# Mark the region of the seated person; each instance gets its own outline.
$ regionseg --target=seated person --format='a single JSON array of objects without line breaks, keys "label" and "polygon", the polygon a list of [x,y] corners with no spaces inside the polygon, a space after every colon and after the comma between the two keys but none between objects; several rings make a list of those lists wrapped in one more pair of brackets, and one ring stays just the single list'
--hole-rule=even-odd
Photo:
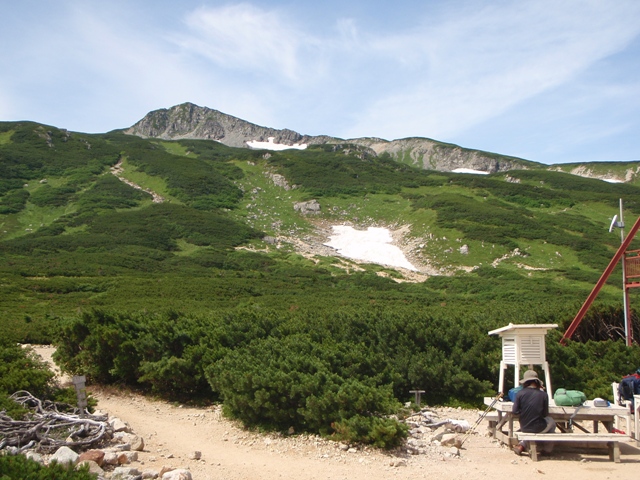
[{"label": "seated person", "polygon": [[[549,401],[548,396],[537,374],[534,370],[527,370],[520,381],[520,383],[523,387],[517,394],[515,398],[512,410],[513,413],[519,415],[520,431],[527,433],[551,433],[555,431],[555,422],[549,415]],[[512,449],[518,455],[522,455],[523,451],[528,450],[528,442],[522,441]],[[550,442],[544,446],[543,452],[550,453],[553,446]]]}]

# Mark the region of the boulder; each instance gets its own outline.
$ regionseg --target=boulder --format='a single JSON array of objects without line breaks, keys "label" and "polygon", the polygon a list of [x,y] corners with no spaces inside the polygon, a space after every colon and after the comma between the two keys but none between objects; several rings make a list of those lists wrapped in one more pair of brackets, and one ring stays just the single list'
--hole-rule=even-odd
[{"label": "boulder", "polygon": [[117,453],[118,464],[125,465],[130,464],[130,463],[138,460],[138,452],[124,451],[126,452],[121,452]]},{"label": "boulder", "polygon": [[165,473],[169,472],[175,469],[175,467],[167,466],[165,465],[160,469],[159,476],[161,478],[163,477]]},{"label": "boulder", "polygon": [[89,450],[81,453],[78,459],[78,463],[85,461],[91,461],[96,463],[100,467],[104,464],[105,452],[101,450],[93,449],[95,450]]},{"label": "boulder", "polygon": [[312,214],[316,214],[320,213],[321,208],[320,203],[314,199],[306,202],[299,202],[294,204],[294,211],[298,211],[304,215]]},{"label": "boulder", "polygon": [[113,465],[118,465],[118,459],[119,453],[118,453],[110,451],[109,452],[105,452],[104,463],[104,464]]},{"label": "boulder", "polygon": [[136,436],[131,440],[130,444],[131,446],[131,450],[136,451],[143,451],[144,449],[145,443],[143,437]]},{"label": "boulder", "polygon": [[76,464],[76,469],[78,469],[82,467],[83,466],[88,466],[89,468],[89,473],[94,474],[99,477],[105,476],[104,475],[104,471],[95,461],[89,460],[85,460],[83,461],[79,461],[77,465]]},{"label": "boulder", "polygon": [[120,419],[118,417],[114,417],[108,421],[109,425],[113,428],[114,432],[128,432],[130,431],[128,425]]},{"label": "boulder", "polygon": [[437,442],[441,441],[442,437],[446,434],[447,430],[446,426],[439,426],[433,433],[430,437],[430,442],[439,441]]},{"label": "boulder", "polygon": [[183,469],[176,469],[165,473],[162,477],[162,480],[192,480],[192,476],[189,470]]},{"label": "boulder", "polygon": [[114,470],[111,476],[111,480],[132,480],[141,475],[138,469],[131,467],[118,467],[114,469]]},{"label": "boulder", "polygon": [[77,463],[79,456],[78,454],[68,447],[62,446],[56,451],[49,461],[50,463],[55,462],[61,465],[67,466],[68,465],[74,465]]},{"label": "boulder", "polygon": [[462,444],[462,440],[459,435],[453,434],[444,434],[440,440],[441,445],[444,446],[454,446],[458,448],[460,448]]},{"label": "boulder", "polygon": [[29,459],[37,462],[41,464],[43,463],[43,458],[40,454],[33,451],[27,451],[25,455],[27,459]]}]

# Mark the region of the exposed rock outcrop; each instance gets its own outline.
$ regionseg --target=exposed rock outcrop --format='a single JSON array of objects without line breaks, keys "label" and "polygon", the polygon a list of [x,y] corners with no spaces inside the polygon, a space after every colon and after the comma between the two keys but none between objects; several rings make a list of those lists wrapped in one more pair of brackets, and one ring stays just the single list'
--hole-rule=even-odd
[{"label": "exposed rock outcrop", "polygon": [[378,138],[368,138],[342,139],[323,135],[319,136],[302,135],[289,129],[276,129],[260,126],[215,110],[189,103],[185,103],[168,109],[162,109],[151,112],[130,128],[125,130],[126,134],[171,140],[186,139],[201,139],[218,141],[228,146],[248,148],[248,142],[268,142],[271,137],[274,144],[287,145],[293,148],[297,145],[319,145],[332,144],[348,150],[350,144],[365,148],[359,153],[378,155],[386,153],[398,161],[406,162],[407,158],[411,159],[409,163],[420,168],[443,171],[452,171],[458,168],[474,169],[491,173],[519,168],[526,168],[538,164],[513,157],[509,157],[476,150],[472,150],[426,138],[411,138],[389,141]]},{"label": "exposed rock outcrop", "polygon": [[[396,161],[425,169],[450,172],[460,168],[488,173],[505,172],[510,170],[544,168],[612,182],[629,182],[635,180],[640,173],[640,166],[632,162],[624,172],[609,169],[595,163],[567,165],[545,166],[537,162],[463,147],[426,138],[416,137],[392,140],[370,137],[343,139],[324,135],[316,136],[303,135],[292,130],[263,127],[218,111],[188,103],[153,111],[123,133],[148,138],[157,138],[169,140],[190,139],[214,140],[231,147],[248,148],[252,145],[269,149],[269,143],[278,147],[286,146],[297,149],[300,145],[332,145],[335,150],[362,157],[387,154]],[[506,181],[517,181],[511,177],[506,177]],[[43,138],[50,142],[45,131]],[[266,159],[271,154],[265,154]]]},{"label": "exposed rock outcrop", "polygon": [[146,138],[157,138],[170,140],[185,139],[201,139],[217,141],[231,147],[248,148],[247,142],[254,141],[267,142],[269,138],[273,138],[273,143],[288,145],[307,143],[304,139],[309,138],[291,130],[286,129],[282,130],[259,126],[216,110],[198,106],[191,103],[186,103],[167,109],[162,109],[150,112],[141,120],[124,132]]},{"label": "exposed rock outcrop", "polygon": [[316,199],[305,202],[294,203],[294,210],[299,212],[303,214],[303,215],[316,214],[320,213],[321,206]]},{"label": "exposed rock outcrop", "polygon": [[[516,169],[525,169],[537,164],[522,159],[463,148],[456,145],[439,142],[428,138],[408,138],[390,141],[377,138],[361,138],[348,141],[352,143],[368,147],[379,155],[387,153],[396,160],[424,169],[443,171],[452,171],[459,168],[471,169],[491,173]],[[411,161],[406,161],[407,157]]]}]

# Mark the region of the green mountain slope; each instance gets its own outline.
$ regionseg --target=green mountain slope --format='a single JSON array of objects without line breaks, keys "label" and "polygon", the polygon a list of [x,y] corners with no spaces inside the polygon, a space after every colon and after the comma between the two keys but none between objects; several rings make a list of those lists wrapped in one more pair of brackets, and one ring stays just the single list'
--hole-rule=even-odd
[{"label": "green mountain slope", "polygon": [[[131,309],[176,309],[194,311],[256,303],[279,309],[332,304],[338,287],[344,295],[344,305],[383,301],[435,304],[453,297],[463,302],[516,297],[543,301],[548,292],[566,292],[571,303],[580,303],[616,250],[620,239],[606,229],[622,197],[630,220],[640,214],[640,189],[634,185],[610,183],[542,170],[516,170],[484,176],[431,171],[396,162],[388,154],[372,155],[366,147],[355,145],[312,145],[306,150],[265,151],[231,148],[212,141],[144,139],[116,132],[100,135],[86,135],[28,122],[0,124],[0,245],[2,284],[2,321],[34,336],[49,319],[97,307]],[[329,226],[347,223],[358,228],[381,226],[398,232],[398,243],[420,272],[412,274],[373,264],[357,264],[322,246]],[[311,216],[295,210],[296,203],[317,200],[321,211]],[[615,299],[616,290],[613,286],[602,294]],[[418,284],[396,283],[402,279],[419,280]]]},{"label": "green mountain slope", "polygon": [[[27,122],[0,123],[0,338],[24,342],[56,342],[59,362],[70,372],[84,374],[91,381],[123,384],[174,399],[224,400],[226,412],[250,426],[321,433],[346,441],[392,447],[402,442],[407,430],[389,415],[399,415],[411,389],[428,389],[425,402],[476,405],[481,397],[495,392],[500,354],[500,343],[486,332],[510,323],[557,323],[560,328],[548,335],[548,353],[556,385],[583,390],[591,397],[610,395],[610,383],[638,367],[640,348],[627,349],[621,341],[620,272],[615,271],[575,336],[578,340],[607,339],[603,342],[574,342],[566,349],[557,342],[620,244],[619,234],[607,232],[622,197],[629,225],[640,215],[640,188],[536,168],[502,171],[487,175],[458,174],[415,167],[361,144],[312,144],[305,150],[271,151],[229,147],[210,140],[142,138],[118,132],[90,135]],[[333,225],[388,228],[417,271],[411,271],[338,257],[335,251],[323,245]],[[635,338],[640,337],[634,311]]]}]

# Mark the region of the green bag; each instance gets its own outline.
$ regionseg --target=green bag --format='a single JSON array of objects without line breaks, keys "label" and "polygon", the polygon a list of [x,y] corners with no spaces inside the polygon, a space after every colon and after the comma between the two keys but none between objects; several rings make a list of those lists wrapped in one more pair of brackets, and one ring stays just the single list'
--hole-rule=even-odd
[{"label": "green bag", "polygon": [[556,389],[556,391],[553,398],[556,405],[559,406],[578,406],[583,404],[586,400],[586,396],[583,392],[575,390],[567,390],[563,388]]}]

